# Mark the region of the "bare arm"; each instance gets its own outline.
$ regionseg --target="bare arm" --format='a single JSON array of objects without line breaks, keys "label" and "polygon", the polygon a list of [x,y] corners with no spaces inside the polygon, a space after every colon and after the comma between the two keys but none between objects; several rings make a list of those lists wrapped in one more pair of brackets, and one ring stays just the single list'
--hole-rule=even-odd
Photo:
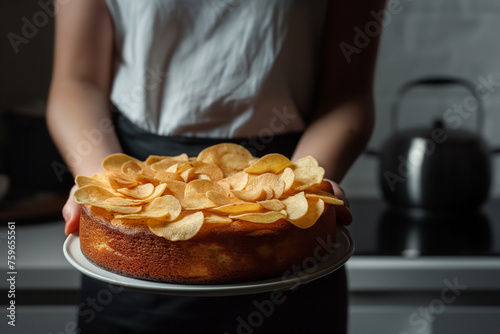
[{"label": "bare arm", "polygon": [[[101,161],[108,155],[121,150],[116,134],[112,128],[110,116],[109,93],[111,80],[112,42],[113,34],[112,25],[104,0],[77,1],[73,0],[62,4],[56,3],[57,12],[56,19],[54,65],[47,112],[47,121],[50,132],[57,147],[74,175],[80,174],[91,175],[101,171]],[[79,208],[72,198],[73,190],[63,210],[63,214],[66,220],[66,232],[70,233],[78,228]]]},{"label": "bare arm", "polygon": [[385,1],[330,1],[327,17],[327,23],[325,29],[318,106],[312,122],[300,140],[293,157],[294,160],[307,155],[313,155],[325,169],[325,177],[333,181],[334,190],[339,197],[344,197],[342,190],[338,185],[350,167],[365,147],[371,135],[374,124],[373,79],[379,36],[370,37],[370,43],[359,52],[350,55],[350,64],[340,46],[342,42],[355,46],[354,40],[356,33],[353,28],[357,27],[363,31],[367,22],[375,20],[370,14],[371,9],[377,12],[384,8]]}]

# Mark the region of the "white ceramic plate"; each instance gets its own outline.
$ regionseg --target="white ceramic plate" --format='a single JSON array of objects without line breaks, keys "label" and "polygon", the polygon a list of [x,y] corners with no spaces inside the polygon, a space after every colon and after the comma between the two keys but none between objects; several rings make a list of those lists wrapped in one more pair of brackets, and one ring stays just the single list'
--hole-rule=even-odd
[{"label": "white ceramic plate", "polygon": [[107,271],[91,263],[81,252],[79,236],[73,234],[69,235],[63,246],[63,251],[66,258],[75,268],[84,274],[99,280],[109,283],[126,287],[132,289],[172,295],[197,296],[223,296],[248,294],[266,292],[281,289],[287,289],[295,287],[299,284],[308,282],[331,273],[341,267],[350,258],[354,251],[354,241],[348,229],[343,226],[337,226],[337,238],[333,253],[325,260],[320,262],[312,256],[304,260],[302,271],[291,272],[292,270],[285,272],[282,276],[271,279],[244,283],[230,284],[199,285],[189,284],[177,284],[151,281],[131,278]]}]

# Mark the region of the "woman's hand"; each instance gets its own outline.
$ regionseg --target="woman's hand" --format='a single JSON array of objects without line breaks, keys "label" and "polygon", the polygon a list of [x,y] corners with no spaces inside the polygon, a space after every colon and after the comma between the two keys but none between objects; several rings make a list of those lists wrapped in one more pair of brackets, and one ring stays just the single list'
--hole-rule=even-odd
[{"label": "woman's hand", "polygon": [[64,206],[62,211],[63,217],[65,221],[65,234],[67,235],[78,230],[79,226],[80,215],[81,205],[75,202],[74,197],[73,198],[74,192],[78,189],[78,185],[74,185],[71,190],[67,201]]},{"label": "woman's hand", "polygon": [[331,184],[334,195],[338,198],[344,201],[344,206],[335,206],[336,219],[337,223],[348,226],[347,225],[351,224],[352,220],[352,216],[349,210],[349,203],[346,198],[344,191],[339,184],[329,179],[324,179]]}]

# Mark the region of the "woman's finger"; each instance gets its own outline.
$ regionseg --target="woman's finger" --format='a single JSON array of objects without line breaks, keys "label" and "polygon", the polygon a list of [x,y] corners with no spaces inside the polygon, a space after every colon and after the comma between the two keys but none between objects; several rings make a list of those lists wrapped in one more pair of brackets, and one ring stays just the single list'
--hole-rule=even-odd
[{"label": "woman's finger", "polygon": [[68,199],[63,208],[63,215],[65,222],[65,234],[68,235],[78,230],[80,217],[80,212],[81,208],[80,204],[76,203],[74,199],[73,195],[77,188],[75,185],[71,190]]},{"label": "woman's finger", "polygon": [[348,225],[352,223],[352,217],[351,213],[349,209],[349,203],[345,195],[345,193],[338,183],[328,179],[324,179],[331,184],[333,191],[334,195],[338,198],[344,201],[344,206],[338,206],[335,208],[336,216],[336,220],[338,224],[344,225]]}]

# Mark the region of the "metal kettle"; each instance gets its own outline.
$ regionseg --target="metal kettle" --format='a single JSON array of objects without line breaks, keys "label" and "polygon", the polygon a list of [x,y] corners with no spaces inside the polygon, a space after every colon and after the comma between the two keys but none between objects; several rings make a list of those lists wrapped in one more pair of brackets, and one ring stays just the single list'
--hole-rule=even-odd
[{"label": "metal kettle", "polygon": [[479,135],[470,131],[450,128],[440,119],[436,120],[431,127],[396,131],[400,103],[404,95],[414,87],[423,85],[430,86],[459,85],[467,88],[477,103],[476,111],[478,130],[482,129],[484,118],[484,109],[481,100],[476,97],[474,85],[466,80],[454,78],[426,78],[409,82],[400,89],[397,98],[392,106],[391,115],[393,134],[385,143],[380,152],[367,151],[379,157],[379,181],[384,197],[394,206],[440,210],[445,209],[475,208],[485,201],[489,193],[491,182],[491,154],[500,150],[490,150]]}]

